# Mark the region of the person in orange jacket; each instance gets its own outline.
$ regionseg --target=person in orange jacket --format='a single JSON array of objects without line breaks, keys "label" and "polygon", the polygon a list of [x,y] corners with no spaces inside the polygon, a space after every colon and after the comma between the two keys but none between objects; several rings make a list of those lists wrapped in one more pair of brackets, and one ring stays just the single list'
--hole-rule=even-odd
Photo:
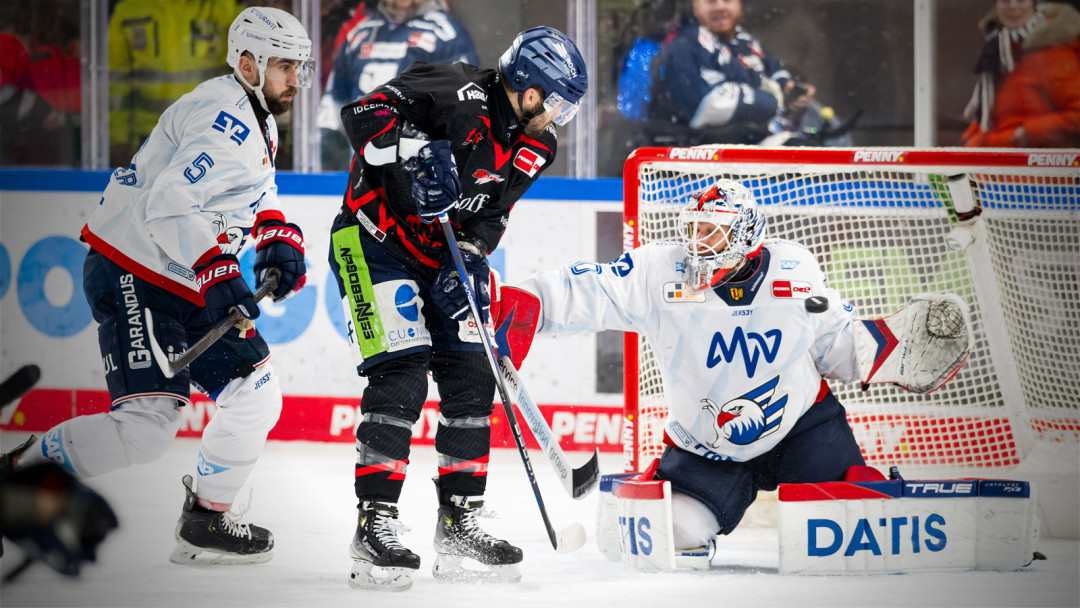
[{"label": "person in orange jacket", "polygon": [[980,23],[987,33],[986,42],[975,69],[978,78],[974,94],[964,113],[971,123],[961,138],[962,145],[972,147],[1080,147],[1080,11],[1066,3],[1047,2],[1037,3],[1033,0],[997,0],[994,11]]}]

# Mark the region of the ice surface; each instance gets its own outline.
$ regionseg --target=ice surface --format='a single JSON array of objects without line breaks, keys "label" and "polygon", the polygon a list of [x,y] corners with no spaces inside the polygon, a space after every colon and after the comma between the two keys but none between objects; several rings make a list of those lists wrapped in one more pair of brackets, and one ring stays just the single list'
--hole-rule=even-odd
[{"label": "ice surface", "polygon": [[[779,575],[776,529],[745,528],[722,540],[709,572],[640,574],[604,558],[595,547],[596,492],[577,502],[565,494],[540,452],[530,454],[554,528],[561,531],[575,522],[585,524],[589,537],[585,547],[573,553],[556,553],[550,546],[516,449],[496,449],[491,456],[487,502],[502,518],[481,521],[488,531],[523,547],[522,582],[512,585],[444,584],[432,579],[435,491],[430,479],[437,471],[433,447],[414,448],[400,507],[402,521],[412,529],[401,537],[424,560],[411,590],[401,593],[352,590],[346,582],[351,563],[346,552],[355,527],[355,499],[352,488],[354,454],[353,445],[288,442],[269,443],[250,483],[254,493],[244,520],[271,528],[277,541],[273,560],[262,565],[202,568],[173,565],[168,560],[183,497],[180,476],[193,470],[197,441],[177,439],[162,460],[88,480],[113,503],[122,527],[103,543],[99,561],[86,567],[80,580],[66,579],[40,564],[0,588],[0,604],[5,608],[20,606],[176,606],[204,608],[210,606],[357,606],[383,608],[399,606],[497,608],[525,606],[651,608],[680,608],[691,602],[709,606],[845,607],[866,606],[1080,606],[1080,545],[1075,541],[1043,540],[1038,548],[1050,558],[1013,573],[969,572],[837,577]],[[0,565],[5,575],[22,559],[18,548],[8,543]],[[601,454],[601,471],[618,472],[621,454]],[[1,438],[4,450],[17,444],[24,436],[5,432]],[[569,453],[572,464],[579,465],[588,454]]]}]

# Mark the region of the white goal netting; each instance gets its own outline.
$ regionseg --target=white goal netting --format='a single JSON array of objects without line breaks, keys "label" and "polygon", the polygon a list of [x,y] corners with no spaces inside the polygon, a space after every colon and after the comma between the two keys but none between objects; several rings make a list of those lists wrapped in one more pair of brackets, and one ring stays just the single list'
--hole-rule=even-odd
[{"label": "white goal netting", "polygon": [[[861,319],[889,316],[920,292],[951,292],[970,302],[976,342],[964,369],[944,387],[928,395],[912,394],[893,386],[873,385],[864,393],[857,384],[832,384],[833,391],[844,405],[868,463],[883,468],[896,464],[909,473],[970,474],[972,469],[1013,469],[1031,453],[1043,453],[1049,467],[1062,457],[1076,467],[1080,432],[1080,167],[1077,151],[979,152],[956,150],[901,150],[713,148],[640,149],[627,161],[625,220],[637,243],[677,239],[676,214],[687,196],[721,177],[740,181],[750,189],[768,217],[766,237],[799,241],[815,253],[831,285],[855,306]],[[627,340],[626,466],[632,470],[662,452],[662,425],[667,410],[659,373],[646,340]],[[969,189],[982,212],[969,225],[975,239],[961,252],[950,248],[945,239],[958,224],[948,177]]]}]

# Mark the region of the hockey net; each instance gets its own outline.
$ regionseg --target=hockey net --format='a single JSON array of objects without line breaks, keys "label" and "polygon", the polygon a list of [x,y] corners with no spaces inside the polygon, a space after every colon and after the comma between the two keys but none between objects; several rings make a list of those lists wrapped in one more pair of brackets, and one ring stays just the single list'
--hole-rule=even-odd
[{"label": "hockey net", "polygon": [[[888,385],[829,384],[843,404],[867,462],[885,472],[892,464],[911,475],[959,475],[1014,470],[1023,460],[1041,459],[1035,468],[1076,467],[1080,433],[1080,224],[1080,151],[974,151],[954,149],[852,149],[700,147],[696,148],[643,148],[630,155],[624,170],[624,245],[627,249],[653,241],[678,241],[677,214],[686,197],[719,178],[734,179],[749,187],[768,218],[766,237],[800,241],[816,255],[830,284],[854,305],[860,318],[880,318],[896,312],[913,294],[950,291],[970,303],[976,342],[964,369],[945,387],[923,396]],[[623,437],[626,470],[640,470],[663,451],[663,425],[667,412],[661,377],[646,339],[627,333],[625,345],[625,415]],[[948,177],[971,192],[982,214],[965,223],[976,237],[963,251],[950,248],[945,239],[958,223]]]}]

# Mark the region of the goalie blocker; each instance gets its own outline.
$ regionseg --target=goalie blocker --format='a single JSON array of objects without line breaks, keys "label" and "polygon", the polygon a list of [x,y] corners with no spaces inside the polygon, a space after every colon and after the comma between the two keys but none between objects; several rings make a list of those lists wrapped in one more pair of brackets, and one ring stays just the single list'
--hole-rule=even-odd
[{"label": "goalie blocker", "polygon": [[[1034,559],[1038,530],[1034,486],[1024,481],[977,479],[913,481],[887,480],[874,468],[861,466],[849,469],[846,482],[779,485],[779,528],[780,572],[790,574],[870,574],[965,570],[1013,571],[1027,565]],[[642,474],[632,473],[602,476],[597,521],[597,546],[602,554],[637,571],[707,570],[716,545],[677,551],[673,541],[672,496],[669,481],[653,480],[648,470]]]}]

